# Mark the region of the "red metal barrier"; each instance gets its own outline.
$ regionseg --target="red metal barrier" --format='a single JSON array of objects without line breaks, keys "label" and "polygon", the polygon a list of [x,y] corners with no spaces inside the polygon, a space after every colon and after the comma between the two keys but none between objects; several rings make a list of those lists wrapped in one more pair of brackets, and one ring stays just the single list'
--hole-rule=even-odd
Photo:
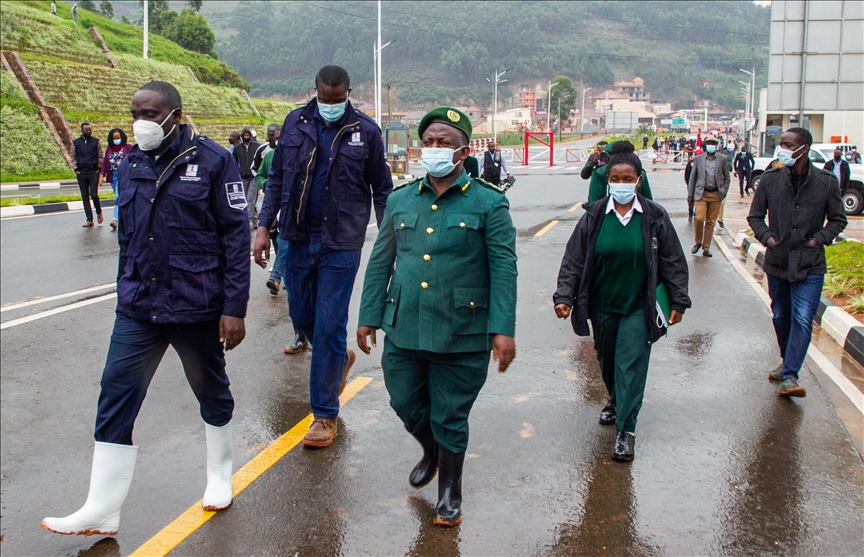
[{"label": "red metal barrier", "polygon": [[513,149],[514,155],[514,160],[518,161],[519,162],[523,165],[527,165],[527,158],[525,158],[523,149],[519,149],[515,148]]},{"label": "red metal barrier", "polygon": [[[565,163],[576,162],[581,162],[580,153],[580,149],[565,149]],[[571,158],[572,155],[572,160]]]},{"label": "red metal barrier", "polygon": [[[550,132],[525,132],[524,155],[524,164],[527,165],[529,158],[529,143],[530,139],[534,139],[545,146],[549,147],[550,153],[549,166],[551,167],[555,166],[554,161],[554,133]],[[548,142],[541,138],[540,136],[548,136]]]}]

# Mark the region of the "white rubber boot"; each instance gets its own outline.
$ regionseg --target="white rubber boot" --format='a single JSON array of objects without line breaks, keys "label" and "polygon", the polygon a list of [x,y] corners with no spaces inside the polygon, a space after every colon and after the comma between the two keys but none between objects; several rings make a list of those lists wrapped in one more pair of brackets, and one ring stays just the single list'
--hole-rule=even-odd
[{"label": "white rubber boot", "polygon": [[130,488],[136,462],[138,447],[136,446],[96,442],[94,450],[89,491],[87,499],[83,507],[76,512],[66,517],[47,517],[40,523],[43,528],[59,534],[74,535],[114,535],[118,532],[121,508]]},{"label": "white rubber boot", "polygon": [[233,502],[232,480],[233,454],[231,423],[218,427],[210,425],[205,423],[207,454],[207,486],[204,493],[202,505],[204,510],[215,511],[227,509]]}]

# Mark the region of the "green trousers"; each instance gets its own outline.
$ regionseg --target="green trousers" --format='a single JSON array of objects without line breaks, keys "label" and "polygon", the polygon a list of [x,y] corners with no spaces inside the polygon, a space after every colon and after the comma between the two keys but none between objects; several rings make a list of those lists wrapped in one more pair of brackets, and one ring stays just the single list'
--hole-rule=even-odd
[{"label": "green trousers", "polygon": [[635,432],[638,415],[643,400],[650,358],[651,346],[648,342],[648,332],[645,321],[644,309],[640,309],[628,315],[600,312],[592,313],[591,318],[596,351],[604,382],[610,395],[610,401],[616,405],[617,413],[616,427],[619,432]]},{"label": "green trousers", "polygon": [[438,353],[399,348],[385,337],[382,359],[382,367],[386,387],[390,396],[390,404],[410,433],[415,433],[430,425],[437,444],[455,453],[466,452],[469,434],[468,419],[470,411],[487,377],[490,355],[489,351],[463,353]]}]

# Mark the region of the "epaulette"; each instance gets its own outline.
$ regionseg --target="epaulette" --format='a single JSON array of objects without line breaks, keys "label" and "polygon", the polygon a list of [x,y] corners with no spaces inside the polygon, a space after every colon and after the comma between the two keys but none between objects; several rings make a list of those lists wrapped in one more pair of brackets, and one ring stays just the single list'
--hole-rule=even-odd
[{"label": "epaulette", "polygon": [[504,190],[502,188],[480,178],[472,178],[483,186],[499,193],[504,193]]},{"label": "epaulette", "polygon": [[196,135],[197,143],[204,147],[208,148],[212,151],[217,153],[221,153],[223,151],[227,152],[227,149],[226,149],[206,136],[200,135]]},{"label": "epaulette", "polygon": [[405,187],[411,185],[416,184],[422,181],[422,178],[417,178],[413,180],[393,187],[393,191],[404,188]]}]

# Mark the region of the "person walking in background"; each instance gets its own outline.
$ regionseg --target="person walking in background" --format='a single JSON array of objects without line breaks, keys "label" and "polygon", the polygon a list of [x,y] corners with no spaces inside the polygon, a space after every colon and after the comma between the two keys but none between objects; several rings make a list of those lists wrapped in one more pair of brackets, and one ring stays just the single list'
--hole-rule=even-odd
[{"label": "person walking in background", "polygon": [[595,145],[595,149],[586,161],[585,165],[580,172],[580,177],[584,180],[590,179],[593,171],[599,166],[603,166],[609,159],[609,155],[604,150],[607,145],[607,141],[602,140]]},{"label": "person walking in background", "polygon": [[851,171],[848,163],[843,158],[841,149],[835,149],[833,155],[833,159],[826,162],[823,169],[832,173],[837,178],[840,189],[841,195],[845,194],[851,175]]},{"label": "person walking in background", "polygon": [[119,214],[119,205],[117,201],[118,171],[120,163],[128,154],[132,150],[132,145],[127,142],[126,134],[119,128],[114,128],[109,133],[107,137],[107,147],[103,160],[98,181],[100,187],[105,179],[110,179],[115,200],[113,212],[113,218],[110,224],[113,232],[117,230]]},{"label": "person walking in background", "polygon": [[252,171],[256,177],[255,181],[259,188],[259,196],[263,189],[263,185],[266,181],[267,176],[264,174],[264,183],[258,181],[259,170],[261,166],[263,158],[267,153],[275,149],[279,139],[280,127],[277,123],[270,123],[267,129],[267,142],[259,146],[254,155],[252,165]]},{"label": "person walking in background", "polygon": [[768,169],[761,177],[759,186],[755,192],[747,220],[757,240],[766,247],[763,266],[767,279],[775,332],[783,362],[779,367],[768,373],[769,380],[780,381],[777,393],[782,396],[805,397],[807,391],[798,383],[799,373],[811,340],[813,319],[818,308],[827,269],[824,246],[830,245],[848,223],[835,177],[831,172],[813,167],[808,155],[813,140],[810,132],[803,128],[790,128],[781,137],[777,158],[781,166]]},{"label": "person walking in background", "polygon": [[229,145],[228,152],[233,156],[235,147],[240,141],[240,132],[236,131],[231,131],[229,134],[228,141]]},{"label": "person walking in background", "polygon": [[[588,202],[592,203],[608,195],[608,183],[607,179],[608,171],[608,165],[596,168],[592,173],[589,188]],[[635,153],[635,147],[631,142],[621,140],[607,145],[604,150],[610,157],[622,153]],[[650,200],[654,198],[650,186],[646,172],[642,169],[639,184],[639,193]]]},{"label": "person walking in background", "polygon": [[484,153],[483,158],[482,179],[494,185],[500,184],[501,180],[501,170],[505,172],[507,178],[509,178],[510,174],[504,157],[493,140],[489,140],[488,148]]},{"label": "person walking in background", "polygon": [[285,279],[290,299],[289,312],[292,323],[313,345],[310,374],[310,402],[313,420],[302,442],[307,447],[327,448],[336,438],[339,398],[357,354],[347,348],[347,326],[350,301],[373,205],[379,228],[393,186],[380,129],[372,119],[353,107],[349,99],[350,77],[342,67],[330,65],[320,69],[315,78],[316,98],[286,116],[272,161],[253,250],[256,263],[266,269],[270,246],[270,227],[279,213],[279,238],[287,242]]},{"label": "person walking in background", "polygon": [[[686,164],[684,172],[685,190],[689,187],[689,183],[690,177],[692,173],[693,163],[692,157]],[[688,222],[692,222],[694,217],[695,202],[688,197],[687,201],[688,207]],[[704,151],[699,150],[695,153],[698,157]]]},{"label": "person walking in background", "polygon": [[746,194],[750,196],[751,184],[751,180],[752,172],[755,167],[755,159],[747,148],[746,144],[742,144],[739,152],[734,155],[734,170],[739,182],[739,192],[742,199]]},{"label": "person walking in background", "polygon": [[708,135],[705,139],[705,153],[694,158],[693,168],[688,181],[688,204],[695,201],[695,244],[690,253],[695,255],[701,247],[703,257],[712,257],[710,250],[714,228],[719,216],[722,201],[726,196],[730,182],[730,174],[725,155],[719,154],[717,150],[718,140],[716,136]]},{"label": "person walking in background", "polygon": [[247,208],[250,221],[250,227],[253,229],[257,228],[258,218],[257,204],[258,196],[258,188],[254,181],[255,175],[252,169],[255,154],[260,146],[260,144],[252,138],[252,134],[250,128],[244,128],[241,133],[241,141],[234,145],[233,155],[238,164],[241,178],[247,203]]},{"label": "person walking in background", "polygon": [[56,2],[57,1],[53,0],[51,2],[51,11],[52,15],[56,16],[57,14],[57,9]]},{"label": "person walking in background", "polygon": [[71,13],[73,21],[77,24],[78,8],[78,2],[74,3],[72,8]]},{"label": "person walking in background", "polygon": [[[688,267],[678,236],[667,212],[662,207],[637,192],[642,173],[642,163],[634,152],[622,152],[612,156],[608,164],[609,194],[598,201],[584,206],[586,213],[578,222],[568,242],[558,275],[557,289],[553,297],[555,315],[562,319],[570,317],[574,332],[580,336],[588,336],[590,318],[596,353],[609,398],[601,412],[599,422],[603,425],[616,425],[617,432],[611,457],[622,462],[634,459],[636,422],[643,401],[652,344],[665,335],[668,327],[681,321],[684,311],[692,305],[688,293]],[[670,304],[668,317],[658,302],[658,287],[667,290]]]},{"label": "person walking in background", "polygon": [[643,135],[642,141],[643,145],[642,150],[647,150],[649,139],[648,135],[646,134],[647,135]]},{"label": "person walking in background", "polygon": [[[103,221],[102,209],[98,195],[99,175],[102,159],[101,145],[99,139],[92,136],[92,128],[89,123],[85,122],[80,125],[81,135],[73,141],[75,161],[75,171],[84,208],[86,222],[82,227],[93,227],[93,210],[94,208],[100,225]],[[91,210],[91,198],[94,206]]]}]

